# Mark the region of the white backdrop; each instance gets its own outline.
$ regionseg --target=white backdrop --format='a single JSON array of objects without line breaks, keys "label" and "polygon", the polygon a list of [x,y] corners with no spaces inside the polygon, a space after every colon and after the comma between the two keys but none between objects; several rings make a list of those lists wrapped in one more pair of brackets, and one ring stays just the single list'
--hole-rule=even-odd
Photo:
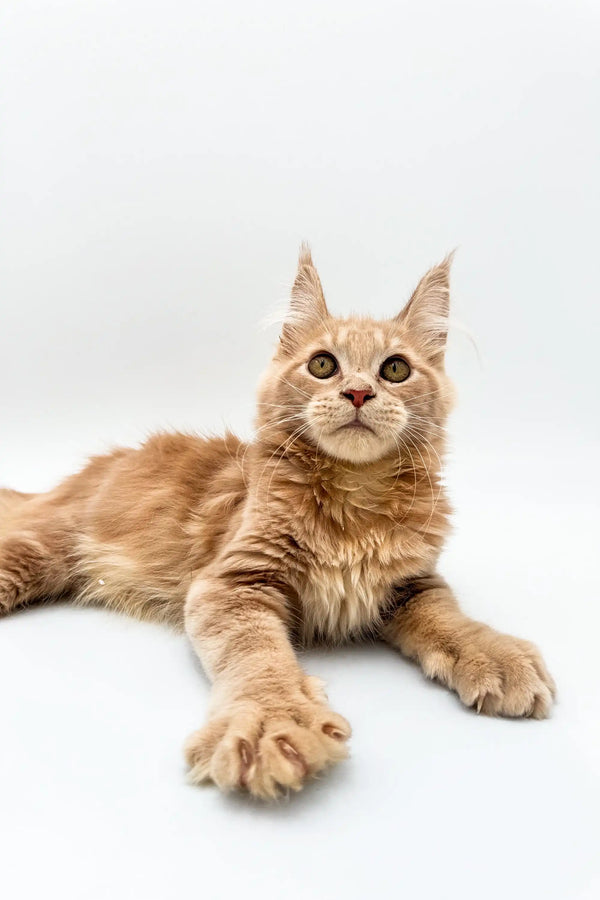
[{"label": "white backdrop", "polygon": [[455,532],[441,564],[473,615],[539,642],[560,687],[555,717],[543,724],[479,719],[389,650],[377,647],[305,654],[307,669],[328,679],[332,702],[355,726],[352,760],[274,810],[186,786],[180,743],[202,720],[208,688],[183,637],[102,612],[54,608],[30,610],[0,622],[2,733],[0,744],[0,890],[12,898],[163,898],[167,896],[326,898],[333,897],[593,898],[600,894],[598,811],[600,796],[598,661],[598,332],[599,68],[600,6],[591,0],[322,2],[159,0],[9,0],[2,5],[0,195],[0,483],[27,490],[46,490],[93,452],[139,440],[158,427],[250,433],[254,388],[277,334],[260,322],[287,295],[300,239],[310,239],[331,309],[395,314],[424,270],[456,246],[453,331],[448,362],[461,401],[452,421],[448,481],[457,510]]}]

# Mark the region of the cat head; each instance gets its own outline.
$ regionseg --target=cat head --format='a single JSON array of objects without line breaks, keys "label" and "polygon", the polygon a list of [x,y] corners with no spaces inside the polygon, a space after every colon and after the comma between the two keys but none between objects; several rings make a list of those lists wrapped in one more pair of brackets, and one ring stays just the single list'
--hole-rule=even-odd
[{"label": "cat head", "polygon": [[364,317],[336,318],[329,315],[320,280],[308,247],[303,245],[277,352],[259,388],[258,424],[260,433],[287,440],[290,447],[296,440],[311,444],[327,456],[360,465],[386,457],[418,452],[420,444],[436,442],[451,405],[452,389],[443,369],[448,324],[450,256],[423,276],[405,307],[393,319],[378,321]]}]

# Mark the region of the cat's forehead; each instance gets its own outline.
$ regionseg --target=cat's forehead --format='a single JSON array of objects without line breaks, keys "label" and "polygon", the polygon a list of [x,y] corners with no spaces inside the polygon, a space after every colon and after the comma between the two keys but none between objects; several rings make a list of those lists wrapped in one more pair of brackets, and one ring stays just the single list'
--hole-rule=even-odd
[{"label": "cat's forehead", "polygon": [[367,318],[353,318],[334,321],[327,330],[327,336],[331,344],[331,350],[344,355],[353,362],[359,364],[368,364],[375,358],[387,353],[393,344],[397,343],[400,337],[399,330],[392,322],[380,322]]}]

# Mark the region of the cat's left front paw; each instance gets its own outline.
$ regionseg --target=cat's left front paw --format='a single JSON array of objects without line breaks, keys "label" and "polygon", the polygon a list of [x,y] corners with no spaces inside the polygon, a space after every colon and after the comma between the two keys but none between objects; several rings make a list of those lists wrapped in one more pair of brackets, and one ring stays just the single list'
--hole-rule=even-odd
[{"label": "cat's left front paw", "polygon": [[547,670],[541,655],[535,646],[527,641],[497,632],[485,625],[479,625],[471,635],[462,637],[452,656],[437,652],[430,654],[429,659],[423,660],[423,668],[429,676],[443,681],[456,691],[464,704],[486,714],[513,717],[530,717],[541,719],[548,716],[556,693],[555,683]]}]

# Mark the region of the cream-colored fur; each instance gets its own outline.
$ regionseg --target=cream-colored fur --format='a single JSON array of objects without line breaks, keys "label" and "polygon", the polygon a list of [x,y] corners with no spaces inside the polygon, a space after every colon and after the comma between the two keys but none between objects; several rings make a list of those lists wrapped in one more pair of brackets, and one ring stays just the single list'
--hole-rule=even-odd
[{"label": "cream-colored fur", "polygon": [[[259,389],[256,438],[246,445],[232,435],[210,440],[183,434],[157,434],[138,449],[121,449],[95,460],[47,495],[0,491],[0,609],[6,612],[37,599],[66,596],[81,604],[99,604],[141,617],[164,621],[186,630],[214,686],[208,723],[188,740],[186,751],[193,781],[212,780],[224,789],[243,788],[260,797],[273,797],[284,788],[299,789],[306,778],[345,756],[350,729],[346,721],[331,711],[319,682],[302,673],[292,645],[324,640],[333,644],[367,635],[383,638],[420,663],[425,673],[455,689],[465,704],[491,714],[544,717],[549,711],[555,687],[538,652],[531,644],[496,632],[464,616],[435,568],[448,528],[449,507],[440,481],[446,419],[453,394],[444,369],[449,293],[450,257],[426,274],[403,311],[393,320],[376,322],[366,318],[336,319],[330,316],[309,250],[303,248],[280,343]],[[405,381],[389,380],[384,363],[397,358]]]}]

